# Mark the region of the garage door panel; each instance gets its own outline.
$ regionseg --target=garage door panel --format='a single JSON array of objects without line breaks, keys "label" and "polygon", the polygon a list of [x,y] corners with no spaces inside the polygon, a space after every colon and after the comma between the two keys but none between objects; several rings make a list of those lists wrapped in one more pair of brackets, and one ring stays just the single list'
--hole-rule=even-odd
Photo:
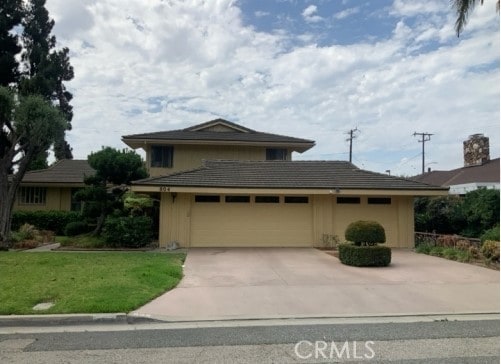
[{"label": "garage door panel", "polygon": [[258,246],[311,246],[312,234],[311,204],[266,204],[244,203],[216,203],[212,204],[194,203],[192,207],[191,224],[191,247]]}]

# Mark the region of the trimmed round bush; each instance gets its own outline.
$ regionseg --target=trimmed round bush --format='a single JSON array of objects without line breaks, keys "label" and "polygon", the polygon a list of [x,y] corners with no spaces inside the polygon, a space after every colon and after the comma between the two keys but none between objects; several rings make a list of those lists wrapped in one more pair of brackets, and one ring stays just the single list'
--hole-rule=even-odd
[{"label": "trimmed round bush", "polygon": [[343,264],[352,266],[363,267],[381,267],[388,266],[391,262],[391,248],[383,246],[359,246],[352,244],[341,244],[338,246],[339,254],[339,259]]},{"label": "trimmed round bush", "polygon": [[88,224],[83,221],[75,221],[77,222],[72,222],[68,223],[64,229],[64,234],[67,236],[74,236],[84,234],[89,232],[90,228]]},{"label": "trimmed round bush", "polygon": [[345,236],[346,240],[352,242],[356,245],[372,245],[384,243],[386,242],[385,230],[381,224],[375,221],[360,221],[362,220],[351,223],[348,227],[345,232]]}]

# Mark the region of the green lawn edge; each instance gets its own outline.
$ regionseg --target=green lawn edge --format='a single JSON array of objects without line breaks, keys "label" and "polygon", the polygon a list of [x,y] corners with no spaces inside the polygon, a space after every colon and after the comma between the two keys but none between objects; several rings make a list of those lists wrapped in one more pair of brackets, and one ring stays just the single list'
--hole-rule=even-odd
[{"label": "green lawn edge", "polygon": [[[0,252],[0,315],[93,313],[130,312],[177,286],[183,275],[182,268],[185,257],[184,253],[168,254],[164,253],[142,252],[43,252],[36,253],[19,252]],[[32,310],[34,305],[44,302],[53,302],[54,306],[47,310],[41,311]]]}]

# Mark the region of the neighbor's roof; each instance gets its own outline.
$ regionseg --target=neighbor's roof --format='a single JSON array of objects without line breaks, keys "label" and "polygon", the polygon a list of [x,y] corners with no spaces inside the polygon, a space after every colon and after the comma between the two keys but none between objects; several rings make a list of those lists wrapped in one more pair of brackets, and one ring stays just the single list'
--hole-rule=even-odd
[{"label": "neighbor's roof", "polygon": [[[259,132],[222,119],[218,119],[200,124],[184,129],[122,136],[122,140],[131,147],[140,147],[139,141],[146,142],[162,142],[166,143],[185,142],[195,142],[228,143],[234,142],[250,144],[258,144],[269,143],[273,145],[281,144],[285,147],[290,146],[299,147],[298,151],[304,151],[314,146],[315,142],[311,140],[304,139],[274,134]],[[219,125],[220,129],[216,129]]]},{"label": "neighbor's roof", "polygon": [[91,168],[87,161],[88,160],[74,160],[64,159],[57,162],[48,168],[46,169],[27,172],[22,179],[22,183],[39,183],[84,184],[84,176],[90,176],[95,174],[95,170]]},{"label": "neighbor's roof", "polygon": [[446,191],[447,188],[429,185],[405,179],[363,170],[348,162],[340,161],[205,161],[203,166],[192,170],[159,177],[154,177],[132,182],[136,185],[144,185],[182,187],[213,187],[236,188],[282,188],[305,189],[373,189],[396,190],[433,190]]},{"label": "neighbor's roof", "polygon": [[448,186],[473,183],[488,183],[490,182],[499,183],[500,179],[500,159],[496,158],[478,166],[464,167],[448,171],[434,171],[412,177],[412,180],[438,186]]}]

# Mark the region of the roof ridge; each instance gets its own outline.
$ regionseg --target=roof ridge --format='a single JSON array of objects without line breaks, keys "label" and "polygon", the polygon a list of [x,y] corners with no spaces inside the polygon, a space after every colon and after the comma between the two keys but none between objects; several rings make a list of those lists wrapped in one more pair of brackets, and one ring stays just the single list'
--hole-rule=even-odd
[{"label": "roof ridge", "polygon": [[197,131],[197,129],[199,129],[210,126],[212,124],[222,123],[226,124],[231,127],[238,128],[250,133],[255,133],[256,131],[239,124],[221,118],[217,118],[209,121],[198,124],[182,129],[182,131]]}]

